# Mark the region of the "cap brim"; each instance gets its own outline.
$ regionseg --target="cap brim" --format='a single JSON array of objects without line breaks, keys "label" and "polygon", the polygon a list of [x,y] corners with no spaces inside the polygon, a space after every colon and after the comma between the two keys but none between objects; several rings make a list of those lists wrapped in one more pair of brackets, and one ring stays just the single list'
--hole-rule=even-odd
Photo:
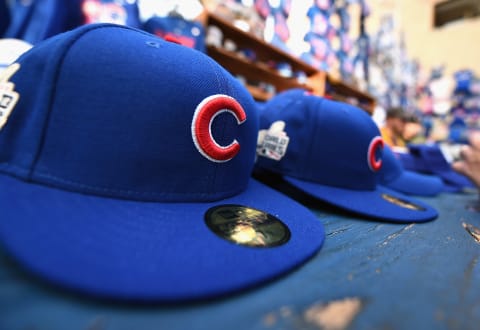
[{"label": "cap brim", "polygon": [[[131,300],[176,302],[206,299],[225,295],[253,287],[278,277],[297,267],[314,255],[322,246],[325,235],[323,226],[319,219],[305,207],[253,179],[242,194],[221,201],[209,203],[158,203],[121,200],[81,194],[28,183],[8,176],[0,175],[0,207],[2,214],[0,225],[0,239],[6,248],[23,266],[53,283],[78,291],[96,296]],[[218,237],[205,224],[205,214],[211,207],[225,204],[239,204],[265,211],[280,219],[290,230],[291,236],[288,242],[280,246],[257,248],[238,245]]]},{"label": "cap brim", "polygon": [[[443,180],[444,184],[452,186],[456,186],[460,187],[460,189],[452,188],[454,190],[461,190],[462,186],[463,187],[471,188],[476,186],[468,178],[456,172],[452,169],[450,170],[431,168],[426,166],[419,157],[415,157],[408,153],[398,153],[399,159],[405,169],[414,172],[425,173],[429,173],[435,175],[439,177]],[[444,191],[451,191],[451,189],[444,189]]]},{"label": "cap brim", "polygon": [[433,170],[433,174],[434,173],[439,176],[447,183],[451,185],[455,185],[461,188],[475,187],[471,180],[470,180],[465,176],[461,174],[456,172],[452,169],[453,170]]},{"label": "cap brim", "polygon": [[422,222],[433,220],[438,216],[438,212],[430,206],[420,201],[415,200],[378,184],[375,190],[353,190],[324,185],[312,182],[305,181],[290,177],[284,176],[284,179],[301,190],[314,197],[346,210],[371,218],[386,221],[403,223]]},{"label": "cap brim", "polygon": [[408,195],[427,196],[434,196],[440,193],[444,190],[444,185],[442,179],[436,176],[417,173],[407,170],[403,170],[400,176],[388,182],[382,182],[382,186],[383,185],[391,189]]}]

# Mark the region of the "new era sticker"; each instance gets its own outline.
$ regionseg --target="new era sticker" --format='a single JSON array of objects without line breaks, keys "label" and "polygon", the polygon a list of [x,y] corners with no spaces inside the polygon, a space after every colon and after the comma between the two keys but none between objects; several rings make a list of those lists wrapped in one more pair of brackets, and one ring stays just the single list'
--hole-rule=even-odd
[{"label": "new era sticker", "polygon": [[8,67],[2,72],[0,74],[0,131],[6,123],[10,114],[14,108],[19,98],[19,94],[14,90],[14,84],[8,81],[11,77],[20,67],[19,63],[14,63]]},{"label": "new era sticker", "polygon": [[282,121],[278,121],[273,123],[268,130],[262,130],[259,132],[257,144],[257,154],[264,157],[278,161],[282,159],[286,153],[289,141],[289,138],[284,130],[286,124]]}]

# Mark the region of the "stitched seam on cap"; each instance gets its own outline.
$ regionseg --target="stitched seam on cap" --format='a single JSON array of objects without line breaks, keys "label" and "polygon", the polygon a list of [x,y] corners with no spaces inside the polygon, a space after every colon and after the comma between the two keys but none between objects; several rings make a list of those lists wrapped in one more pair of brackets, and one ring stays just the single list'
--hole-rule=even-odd
[{"label": "stitched seam on cap", "polygon": [[[0,170],[3,169],[13,169],[25,174],[28,174],[30,170],[29,168],[25,168],[11,163],[5,162],[4,162],[0,164]],[[7,175],[11,175],[11,173],[3,173]]]},{"label": "stitched seam on cap", "polygon": [[[187,196],[197,197],[201,196],[208,197],[213,194],[207,193],[174,193],[166,192],[164,193],[144,191],[127,190],[123,189],[115,189],[85,184],[78,182],[63,179],[47,173],[40,172],[36,172],[35,176],[51,180],[53,182],[69,185],[71,188],[86,189],[93,191],[107,193],[119,193],[124,194],[145,196],[162,197],[168,196],[171,197],[189,197]],[[229,195],[222,198],[228,198],[228,196],[232,196],[237,194],[242,191],[246,187],[242,187],[242,188],[229,191],[216,192],[217,195]],[[120,198],[120,196],[102,195],[103,197]],[[68,190],[68,188],[62,187],[58,187],[63,190]],[[72,190],[76,192],[85,194],[85,192]],[[42,183],[34,182],[40,185],[45,185]]]}]

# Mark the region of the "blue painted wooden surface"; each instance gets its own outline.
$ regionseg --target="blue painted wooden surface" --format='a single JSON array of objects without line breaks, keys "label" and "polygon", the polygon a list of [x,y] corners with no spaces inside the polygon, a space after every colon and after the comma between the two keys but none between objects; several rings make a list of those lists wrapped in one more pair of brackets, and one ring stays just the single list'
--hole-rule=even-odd
[{"label": "blue painted wooden surface", "polygon": [[[294,272],[271,283],[239,295],[202,304],[175,306],[139,306],[102,302],[71,295],[43,284],[23,271],[0,249],[0,330],[27,330],[46,329],[50,330],[167,329],[336,329],[391,329],[480,329],[480,246],[474,237],[480,230],[480,213],[468,210],[467,205],[477,200],[477,195],[444,194],[435,198],[420,198],[439,210],[440,218],[430,223],[403,225],[368,221],[323,209],[313,210],[326,227],[327,237],[324,247],[312,260]],[[347,311],[353,304],[357,309]]]}]

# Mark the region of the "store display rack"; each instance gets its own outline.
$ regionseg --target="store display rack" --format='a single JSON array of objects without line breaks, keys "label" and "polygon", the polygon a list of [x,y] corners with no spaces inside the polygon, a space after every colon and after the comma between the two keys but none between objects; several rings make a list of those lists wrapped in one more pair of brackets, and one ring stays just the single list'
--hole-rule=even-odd
[{"label": "store display rack", "polygon": [[[227,70],[237,77],[241,78],[254,98],[259,101],[266,101],[279,92],[293,88],[304,88],[309,90],[315,95],[332,97],[331,98],[354,103],[371,114],[375,106],[375,101],[373,97],[335,78],[326,72],[318,70],[307,63],[281,49],[270,44],[250,33],[241,30],[219,15],[209,12],[206,16],[204,22],[207,32],[212,25],[221,30],[220,39],[214,44],[207,42],[207,53]],[[280,70],[285,66],[292,73],[288,76]],[[264,88],[268,86],[273,88]]]}]

